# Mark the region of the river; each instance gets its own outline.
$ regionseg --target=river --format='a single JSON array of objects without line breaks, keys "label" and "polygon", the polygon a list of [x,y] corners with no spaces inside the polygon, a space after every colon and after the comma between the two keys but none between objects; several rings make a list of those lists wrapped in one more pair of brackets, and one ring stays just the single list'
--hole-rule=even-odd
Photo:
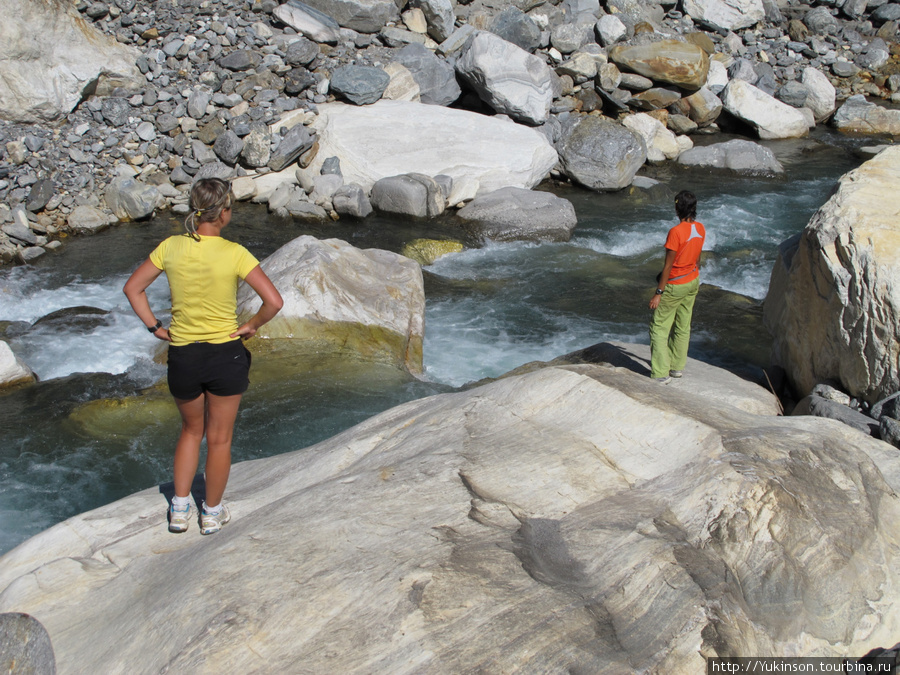
[{"label": "river", "polygon": [[[475,380],[496,376],[529,361],[544,360],[608,339],[647,342],[648,302],[661,264],[666,231],[675,223],[671,197],[679,189],[692,189],[699,198],[698,215],[708,234],[701,290],[695,313],[690,356],[748,373],[767,364],[770,339],[761,323],[762,305],[779,242],[802,229],[814,211],[828,199],[840,175],[860,164],[859,143],[820,129],[812,139],[768,143],[787,169],[783,177],[761,179],[683,170],[668,164],[645,171],[662,182],[655,190],[599,194],[565,185],[541,186],[573,201],[580,222],[570,243],[489,245],[449,255],[425,269],[426,300],[425,377],[420,381],[391,368],[323,359],[297,364],[293,371],[260,364],[237,421],[233,457],[236,462],[307,447],[403,401],[452,390]],[[177,412],[158,383],[165,369],[152,359],[158,344],[131,312],[120,289],[128,275],[161,239],[182,229],[180,220],[165,212],[151,222],[124,224],[92,237],[69,238],[61,251],[43,256],[31,265],[0,269],[0,335],[36,371],[42,382],[0,394],[0,554],[65,518],[170,480],[172,448],[178,431]],[[356,246],[400,250],[405,242],[417,237],[458,238],[465,236],[451,217],[420,223],[377,217],[358,222],[309,224],[273,218],[260,206],[239,203],[225,236],[245,245],[261,259],[300,234],[340,238]],[[167,289],[163,278],[149,289],[154,308],[168,307]],[[50,316],[54,312],[76,307],[94,307]],[[150,387],[150,397],[134,398]]]}]

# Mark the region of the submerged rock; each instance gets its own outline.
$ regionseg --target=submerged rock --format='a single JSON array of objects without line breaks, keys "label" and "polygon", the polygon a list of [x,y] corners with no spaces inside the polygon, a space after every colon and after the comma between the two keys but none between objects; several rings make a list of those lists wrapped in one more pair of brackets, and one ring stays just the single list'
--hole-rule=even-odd
[{"label": "submerged rock", "polygon": [[568,241],[577,223],[577,218],[574,207],[570,202],[551,193],[509,187],[501,189],[475,199],[459,211],[457,216],[464,221],[466,229],[482,243],[486,241]]},{"label": "submerged rock", "polygon": [[450,253],[455,253],[463,251],[464,247],[462,243],[455,241],[447,240],[417,239],[405,244],[401,254],[412,259],[424,266],[432,264],[438,259]]},{"label": "submerged rock", "polygon": [[687,166],[722,169],[727,169],[741,173],[756,174],[779,174],[784,172],[784,168],[770,149],[751,141],[734,139],[726,142],[713,144],[707,146],[695,147],[685,152],[678,157],[678,163]]},{"label": "submerged rock", "polygon": [[[66,521],[7,553],[0,564],[0,606],[39,615],[51,638],[60,668],[105,672],[138,670],[213,672],[224,661],[232,671],[276,671],[300,662],[311,672],[400,672],[414,661],[417,671],[700,672],[707,657],[790,653],[797,656],[843,656],[895,641],[900,608],[895,587],[900,464],[892,448],[831,420],[776,417],[774,398],[762,388],[691,359],[682,380],[663,387],[646,377],[646,347],[604,345],[469,391],[435,396],[403,404],[309,449],[234,465],[228,491],[233,520],[212,539],[166,532],[166,500],[157,487]],[[183,593],[162,593],[176,573]],[[285,588],[302,588],[303,602]],[[210,586],[209,574],[228,569]]]}]

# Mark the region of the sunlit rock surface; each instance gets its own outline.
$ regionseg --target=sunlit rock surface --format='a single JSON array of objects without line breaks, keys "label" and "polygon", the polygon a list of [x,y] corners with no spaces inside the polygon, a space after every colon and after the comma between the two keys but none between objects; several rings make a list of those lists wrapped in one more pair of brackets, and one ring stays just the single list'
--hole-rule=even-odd
[{"label": "sunlit rock surface", "polygon": [[28,612],[45,625],[53,642],[59,672],[289,672],[394,673],[501,672],[703,672],[705,655],[860,655],[871,647],[895,643],[900,615],[897,586],[900,467],[894,449],[835,421],[774,416],[775,400],[767,391],[716,368],[690,360],[683,379],[663,387],[647,377],[647,347],[600,345],[542,368],[534,364],[489,385],[406,403],[311,448],[234,466],[228,490],[234,519],[217,535],[201,538],[195,523],[184,536],[166,532],[164,496],[157,487],[63,522],[0,558],[0,611]]},{"label": "sunlit rock surface", "polygon": [[829,380],[840,382],[847,393],[874,402],[900,389],[900,315],[900,206],[895,195],[900,181],[900,148],[888,148],[841,179],[839,189],[816,213],[802,233],[784,242],[774,267],[764,307],[764,320],[773,337],[773,360],[784,368],[799,395],[807,395],[816,384]]},{"label": "sunlit rock surface", "polygon": [[[422,373],[422,345],[424,337],[424,287],[420,265],[404,256],[379,249],[358,249],[338,239],[319,240],[310,236],[302,236],[285,245],[261,262],[261,267],[277,287],[284,300],[282,311],[256,334],[262,338],[279,339],[275,351],[282,349],[322,352],[339,352],[362,359],[393,362],[412,373]],[[260,308],[260,299],[248,286],[243,284],[238,294],[238,321],[246,321]]]},{"label": "sunlit rock surface", "polygon": [[319,114],[313,125],[318,134],[320,148],[316,158],[305,171],[310,176],[318,175],[323,161],[332,156],[338,157],[345,182],[358,184],[367,191],[381,178],[410,173],[420,173],[428,176],[449,175],[456,181],[473,180],[479,184],[478,195],[509,186],[531,189],[546,177],[557,162],[557,154],[545,136],[535,129],[505,120],[466,111],[405,101],[382,101],[362,107],[337,103],[318,105]]},{"label": "sunlit rock surface", "polygon": [[57,121],[70,112],[90,93],[109,95],[115,87],[135,88],[147,82],[134,63],[141,53],[100,32],[82,17],[73,4],[59,0],[0,0],[0,83],[0,118],[14,122],[28,123]]}]

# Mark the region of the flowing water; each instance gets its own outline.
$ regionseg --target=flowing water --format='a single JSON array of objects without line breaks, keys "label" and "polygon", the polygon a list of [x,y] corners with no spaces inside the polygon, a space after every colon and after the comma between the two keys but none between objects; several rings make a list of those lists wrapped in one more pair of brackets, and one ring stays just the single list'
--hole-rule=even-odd
[{"label": "flowing water", "polygon": [[[652,170],[663,185],[654,190],[598,194],[562,185],[543,186],[573,201],[580,220],[571,242],[555,244],[498,244],[451,254],[425,269],[426,299],[425,378],[419,381],[394,369],[324,358],[300,363],[288,375],[284,364],[254,363],[253,383],[238,417],[233,461],[267,456],[309,446],[391,406],[503,373],[532,360],[546,360],[607,339],[647,342],[648,303],[662,260],[666,231],[675,223],[671,197],[678,189],[691,188],[699,198],[698,219],[706,225],[708,235],[701,293],[696,307],[690,355],[743,372],[765,365],[770,341],[761,323],[761,307],[779,242],[802,229],[813,212],[827,199],[840,176],[860,163],[854,142],[822,132],[816,139],[769,144],[787,168],[784,178],[752,178],[684,172],[671,166]],[[159,344],[132,314],[120,289],[129,274],[163,237],[180,231],[181,223],[166,213],[150,223],[123,225],[91,237],[70,239],[60,252],[46,255],[31,265],[0,270],[0,335],[40,377],[40,383],[0,394],[0,553],[67,517],[171,480],[171,453],[178,429],[177,414],[160,382],[165,368],[153,359]],[[396,251],[415,237],[464,238],[452,217],[426,223],[379,218],[312,225],[271,218],[262,207],[239,204],[226,236],[247,246],[260,259],[300,234],[341,238],[359,247],[378,247]],[[164,320],[169,295],[163,278],[150,288],[151,304]]]}]

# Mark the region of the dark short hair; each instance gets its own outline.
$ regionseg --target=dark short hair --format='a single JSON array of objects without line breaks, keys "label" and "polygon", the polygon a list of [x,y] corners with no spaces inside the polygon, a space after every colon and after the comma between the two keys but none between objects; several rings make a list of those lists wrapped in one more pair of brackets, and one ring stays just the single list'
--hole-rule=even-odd
[{"label": "dark short hair", "polygon": [[681,220],[692,220],[696,218],[696,210],[697,200],[695,195],[691,191],[683,190],[676,195],[674,200],[676,213]]}]

